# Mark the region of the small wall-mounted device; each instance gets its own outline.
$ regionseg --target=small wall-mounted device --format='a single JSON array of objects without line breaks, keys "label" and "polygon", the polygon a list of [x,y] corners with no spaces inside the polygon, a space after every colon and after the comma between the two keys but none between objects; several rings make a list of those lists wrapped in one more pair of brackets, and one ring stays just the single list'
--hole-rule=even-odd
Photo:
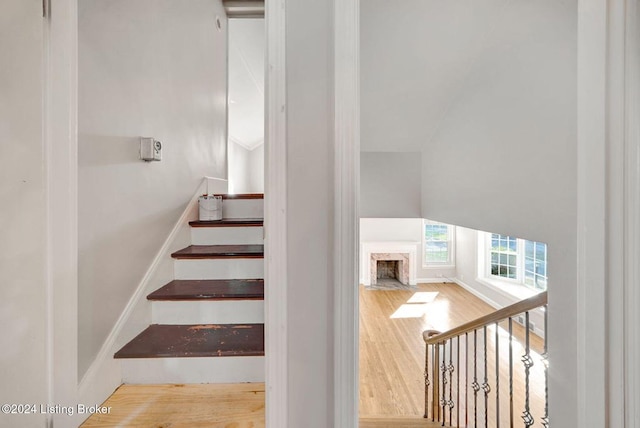
[{"label": "small wall-mounted device", "polygon": [[162,147],[162,143],[154,138],[140,137],[140,159],[147,162],[154,161],[161,161]]}]

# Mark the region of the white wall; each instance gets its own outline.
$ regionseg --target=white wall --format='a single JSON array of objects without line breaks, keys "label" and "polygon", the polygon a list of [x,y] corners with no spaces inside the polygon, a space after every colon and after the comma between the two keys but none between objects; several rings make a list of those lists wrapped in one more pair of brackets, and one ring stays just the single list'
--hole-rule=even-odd
[{"label": "white wall", "polygon": [[[172,228],[205,175],[226,178],[226,17],[220,1],[194,0],[187,3],[168,0],[112,1],[84,0],[79,3],[79,320],[79,374],[84,373],[93,359]],[[163,158],[162,162],[144,163],[138,159],[138,140],[140,136],[155,137],[163,142]],[[221,18],[222,30],[216,29],[216,17]]]},{"label": "white wall", "polygon": [[[47,403],[47,297],[45,260],[47,237],[46,221],[47,217],[45,162],[42,139],[43,43],[43,29],[40,3],[20,0],[0,1],[0,57],[3,64],[0,68],[0,200],[0,269],[3,285],[0,307],[0,403]],[[0,426],[45,427],[45,415],[7,415],[0,412]]]},{"label": "white wall", "polygon": [[264,193],[264,145],[260,145],[252,150],[250,150],[230,140],[228,147],[229,151],[229,193]]},{"label": "white wall", "polygon": [[249,158],[251,151],[242,146],[231,141],[228,142],[228,157],[229,179],[229,193],[248,193],[250,176]]},{"label": "white wall", "polygon": [[400,153],[378,152],[361,152],[360,165],[360,216],[372,218],[421,218],[421,152]]},{"label": "white wall", "polygon": [[265,150],[264,143],[254,149],[249,154],[249,172],[250,170],[249,183],[250,193],[264,193],[265,168],[264,166]]},{"label": "white wall", "polygon": [[[544,1],[518,7],[520,13],[506,14],[505,18],[518,24],[493,54],[481,59],[473,74],[461,88],[461,96],[450,108],[438,131],[425,147],[423,159],[423,207],[425,216],[450,223],[502,233],[548,243],[549,302],[550,414],[556,425],[571,426],[576,407],[576,288],[576,109],[576,13],[574,4]],[[563,402],[562,407],[552,404]]]},{"label": "white wall", "polygon": [[[432,282],[436,281],[441,282],[452,281],[456,276],[456,267],[431,267],[425,268],[422,262],[424,249],[423,240],[423,220],[419,218],[360,218],[360,243],[371,242],[398,241],[408,241],[419,242],[417,249],[417,256],[418,264],[416,267],[416,276],[417,282]],[[365,271],[368,267],[361,260],[360,265],[360,283],[365,277]]]},{"label": "white wall", "polygon": [[441,6],[442,2],[406,1],[401,8],[389,0],[363,2],[362,27],[362,145],[364,150],[422,151],[422,215],[431,219],[481,230],[489,230],[547,243],[549,260],[549,334],[551,419],[560,426],[572,426],[577,411],[576,334],[576,110],[577,9],[574,1],[457,2]]}]

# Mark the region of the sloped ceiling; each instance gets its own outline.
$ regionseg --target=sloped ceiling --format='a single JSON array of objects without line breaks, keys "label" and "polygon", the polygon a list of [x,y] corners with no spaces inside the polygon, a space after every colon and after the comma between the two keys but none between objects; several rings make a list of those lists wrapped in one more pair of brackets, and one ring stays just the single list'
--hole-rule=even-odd
[{"label": "sloped ceiling", "polygon": [[[547,27],[558,28],[558,17],[575,6],[575,1],[563,0],[451,0],[362,0],[361,9],[361,150],[366,151],[420,151],[431,142],[451,109],[464,98],[470,96],[467,83],[477,75],[478,69],[486,69],[486,59],[495,60],[495,71],[502,74],[500,57],[512,55],[523,45],[535,44]],[[576,37],[570,33],[565,37]]]},{"label": "sloped ceiling", "polygon": [[229,140],[251,150],[252,150],[264,143],[264,72],[265,34],[264,19],[229,19]]}]

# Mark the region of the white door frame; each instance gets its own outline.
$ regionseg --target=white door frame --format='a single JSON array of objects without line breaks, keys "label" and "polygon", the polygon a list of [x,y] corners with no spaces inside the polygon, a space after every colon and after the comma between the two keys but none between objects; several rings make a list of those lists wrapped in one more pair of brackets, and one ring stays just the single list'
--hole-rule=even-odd
[{"label": "white door frame", "polygon": [[636,367],[640,354],[640,302],[638,261],[640,256],[640,134],[639,76],[638,7],[636,0],[578,0],[578,9],[578,278],[577,301],[578,327],[577,336],[578,426],[634,427],[640,425],[640,370]]},{"label": "white door frame", "polygon": [[335,0],[334,5],[334,210],[334,383],[334,427],[358,427],[359,378],[358,359],[359,351],[359,327],[358,323],[359,305],[358,297],[359,289],[359,204],[360,172],[360,134],[359,13],[359,0]]},{"label": "white door frame", "polygon": [[286,127],[287,123],[286,104],[286,43],[286,20],[284,0],[265,0],[266,47],[265,142],[265,329],[265,395],[266,400],[265,415],[267,427],[287,427],[288,413],[288,375],[287,282],[287,140]]},{"label": "white door frame", "polygon": [[[77,47],[78,37],[77,0],[51,0],[49,15],[44,21],[45,28],[44,71],[44,142],[46,177],[47,212],[47,246],[46,250],[47,270],[46,276],[48,332],[47,354],[48,390],[49,404],[72,405],[78,403],[78,385],[77,362],[78,353],[77,330],[78,263],[77,232],[78,228],[77,209],[77,175],[78,171],[77,152],[77,86]],[[77,426],[77,418],[71,418],[64,415],[49,415],[49,423],[57,428]]]}]

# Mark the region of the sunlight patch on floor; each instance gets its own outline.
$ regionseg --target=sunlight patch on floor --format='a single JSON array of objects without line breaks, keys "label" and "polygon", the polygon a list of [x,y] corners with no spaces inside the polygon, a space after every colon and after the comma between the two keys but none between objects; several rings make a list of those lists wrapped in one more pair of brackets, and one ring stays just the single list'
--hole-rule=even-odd
[{"label": "sunlight patch on floor", "polygon": [[390,319],[407,318],[420,318],[424,316],[430,303],[432,303],[438,295],[438,292],[415,292],[407,301],[406,303],[401,305],[390,317]]},{"label": "sunlight patch on floor", "polygon": [[417,292],[412,295],[412,297],[406,302],[409,303],[430,303],[434,301],[437,296],[438,296],[439,292]]},{"label": "sunlight patch on floor", "polygon": [[391,319],[402,318],[421,318],[425,313],[428,306],[427,304],[417,304],[413,303],[411,304],[404,304],[399,307],[390,317]]}]

